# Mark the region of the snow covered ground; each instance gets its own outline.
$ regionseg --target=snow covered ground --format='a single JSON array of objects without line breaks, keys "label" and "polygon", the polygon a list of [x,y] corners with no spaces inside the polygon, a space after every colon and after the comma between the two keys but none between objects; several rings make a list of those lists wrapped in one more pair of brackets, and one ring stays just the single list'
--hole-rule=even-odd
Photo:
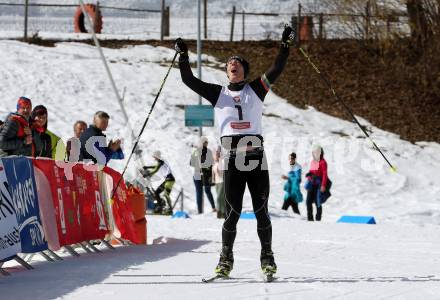
[{"label": "snow covered ground", "polygon": [[[213,214],[195,215],[195,204],[191,170],[188,165],[192,146],[197,144],[198,136],[193,129],[184,127],[184,112],[181,105],[197,104],[198,97],[182,83],[177,69],[173,69],[141,141],[145,161],[152,162],[151,153],[158,148],[171,165],[179,187],[184,187],[186,196],[185,209],[193,214],[190,220],[172,220],[167,217],[148,217],[148,247],[123,247],[101,254],[90,254],[57,263],[38,262],[34,271],[13,270],[13,276],[0,279],[0,295],[6,299],[85,299],[133,297],[190,298],[245,298],[277,299],[352,298],[439,299],[440,263],[440,181],[438,170],[440,166],[440,144],[420,142],[415,145],[402,140],[396,135],[371,126],[373,137],[399,172],[393,173],[354,124],[328,116],[311,108],[304,110],[293,107],[271,92],[265,102],[264,133],[271,177],[270,209],[274,228],[274,249],[279,267],[279,281],[270,285],[260,283],[258,263],[259,244],[253,220],[240,220],[233,280],[210,285],[200,285],[200,278],[211,274],[218,258],[221,223]],[[130,148],[129,133],[95,47],[77,43],[59,43],[53,49],[11,41],[0,41],[0,118],[15,109],[17,98],[22,95],[30,97],[35,105],[44,103],[49,109],[49,128],[66,139],[72,135],[72,124],[79,119],[90,121],[95,110],[105,110],[112,116],[108,132],[109,138],[123,136],[126,153]],[[130,124],[138,131],[152,103],[174,53],[171,49],[137,46],[121,49],[103,49],[120,92],[126,87],[124,105],[130,116]],[[279,177],[288,170],[287,155],[294,150],[305,171],[309,168],[311,144],[319,142],[324,148],[329,166],[329,174],[334,183],[333,196],[324,207],[323,223],[307,223],[303,218],[281,211],[283,182]],[[215,68],[222,65],[214,58],[205,56],[203,75],[205,81],[226,83],[224,72]],[[340,216],[346,214],[375,216],[378,225],[351,225],[334,223]],[[204,129],[212,147],[217,146],[218,136],[215,128]],[[244,210],[251,210],[250,195],[245,193]],[[136,171],[135,164],[131,163],[128,176],[134,178]],[[124,162],[115,162],[112,167],[121,170]],[[305,213],[304,204],[299,209]]]},{"label": "snow covered ground", "polygon": [[159,216],[149,216],[149,246],[118,247],[115,251],[105,250],[103,254],[83,254],[78,258],[65,258],[65,261],[52,263],[45,262],[35,263],[36,270],[28,271],[21,269],[13,270],[12,276],[0,279],[0,295],[8,300],[35,299],[80,299],[84,300],[107,299],[425,299],[439,299],[440,289],[439,227],[430,225],[414,226],[395,224],[361,225],[337,224],[328,222],[318,223],[309,223],[302,219],[284,215],[273,217],[274,240],[273,244],[278,266],[278,281],[263,284],[259,268],[259,246],[255,220],[240,220],[235,249],[235,263],[230,280],[206,284],[201,282],[201,278],[212,274],[218,259],[218,253],[221,243],[220,232],[221,222],[209,214],[188,219],[171,219]]}]

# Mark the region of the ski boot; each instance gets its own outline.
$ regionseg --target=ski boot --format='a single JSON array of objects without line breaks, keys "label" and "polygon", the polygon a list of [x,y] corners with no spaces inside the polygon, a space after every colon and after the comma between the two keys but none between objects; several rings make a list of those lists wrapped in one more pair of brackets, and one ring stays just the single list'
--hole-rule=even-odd
[{"label": "ski boot", "polygon": [[219,263],[216,267],[215,272],[216,273],[218,277],[222,277],[227,278],[232,270],[234,261],[233,255],[232,251],[230,247],[224,246],[220,255]]},{"label": "ski boot", "polygon": [[173,213],[172,209],[167,207],[168,208],[163,208],[162,213],[164,215],[172,215]]},{"label": "ski boot", "polygon": [[277,266],[275,262],[274,257],[272,250],[268,250],[262,249],[260,258],[261,264],[261,268],[266,279],[266,281],[273,281],[274,279],[274,275],[277,271]]}]

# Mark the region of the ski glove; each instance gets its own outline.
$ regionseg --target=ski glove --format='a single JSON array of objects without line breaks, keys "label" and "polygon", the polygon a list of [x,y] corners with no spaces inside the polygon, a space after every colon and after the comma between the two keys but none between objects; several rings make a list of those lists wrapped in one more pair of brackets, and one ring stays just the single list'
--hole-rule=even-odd
[{"label": "ski glove", "polygon": [[188,48],[185,42],[180,38],[177,38],[175,42],[175,49],[178,53],[182,55],[183,54],[187,55],[188,52]]},{"label": "ski glove", "polygon": [[288,47],[291,45],[295,45],[296,37],[295,31],[290,26],[286,25],[282,34],[282,45],[287,48]]}]

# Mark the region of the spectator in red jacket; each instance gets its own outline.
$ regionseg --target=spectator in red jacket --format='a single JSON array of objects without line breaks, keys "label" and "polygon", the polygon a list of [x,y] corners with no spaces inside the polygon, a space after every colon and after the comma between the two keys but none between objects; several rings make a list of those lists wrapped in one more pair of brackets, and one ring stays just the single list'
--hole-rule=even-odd
[{"label": "spectator in red jacket", "polygon": [[327,199],[330,195],[329,189],[332,184],[328,178],[327,167],[327,163],[324,157],[324,153],[322,147],[318,145],[314,145],[312,148],[312,156],[313,158],[310,164],[310,171],[306,174],[307,180],[305,187],[307,191],[307,199],[306,201],[308,221],[314,221],[313,212],[313,204],[315,204],[317,212],[316,211],[315,221],[321,221],[322,213],[322,205]]},{"label": "spectator in red jacket", "polygon": [[29,121],[32,110],[32,104],[30,99],[25,97],[20,97],[17,102],[17,112],[9,114],[9,115],[5,121],[0,132],[0,156],[18,155],[29,156],[33,156],[32,134]]}]

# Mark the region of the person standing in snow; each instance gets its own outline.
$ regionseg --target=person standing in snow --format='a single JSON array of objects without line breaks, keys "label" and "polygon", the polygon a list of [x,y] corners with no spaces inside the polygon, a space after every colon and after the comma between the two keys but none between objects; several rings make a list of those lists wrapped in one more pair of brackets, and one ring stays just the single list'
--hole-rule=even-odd
[{"label": "person standing in snow", "polygon": [[203,213],[203,189],[210,203],[213,212],[216,212],[216,208],[211,190],[212,182],[212,172],[213,158],[212,151],[208,147],[208,139],[204,136],[200,138],[198,146],[193,152],[191,156],[190,162],[190,166],[194,168],[193,178],[196,191],[196,199],[198,211],[199,215]]},{"label": "person standing in snow", "polygon": [[[165,181],[163,181],[154,192],[155,198],[156,199],[154,213],[172,214],[173,209],[171,200],[170,196],[175,180],[170,167],[166,161],[162,159],[160,151],[154,151],[152,156],[156,161],[156,165],[152,166],[144,166],[140,173],[145,177],[150,177],[150,178],[154,175],[156,175]],[[163,209],[165,208],[165,204],[160,195],[164,191],[164,196],[168,205],[168,209]]]},{"label": "person standing in snow", "polygon": [[324,157],[324,151],[320,145],[313,145],[312,148],[312,159],[310,165],[310,171],[306,174],[307,180],[305,187],[307,191],[307,197],[306,201],[307,211],[307,215],[308,221],[314,221],[313,212],[313,204],[315,204],[317,213],[316,211],[315,221],[321,221],[322,215],[322,204],[331,196],[330,192],[331,182],[328,177],[327,168],[327,163]]},{"label": "person standing in snow", "polygon": [[291,206],[294,213],[300,215],[300,211],[297,205],[303,201],[303,197],[301,191],[300,192],[301,174],[302,170],[300,165],[296,161],[296,153],[292,152],[289,156],[290,170],[287,176],[282,174],[282,179],[288,180],[287,181],[284,186],[285,193],[284,198],[284,202],[282,208],[283,210],[287,210]]},{"label": "person standing in snow", "polygon": [[221,158],[221,147],[218,147],[215,154],[214,159],[214,163],[212,168],[213,176],[213,182],[215,183],[217,196],[217,218],[221,218],[224,219],[225,217],[225,195],[224,191],[223,172],[223,162]]},{"label": "person standing in snow", "polygon": [[223,86],[204,82],[194,77],[189,63],[188,48],[184,41],[180,38],[176,40],[175,47],[176,51],[180,53],[179,64],[182,80],[188,87],[211,103],[214,108],[216,120],[219,126],[222,147],[226,153],[225,158],[224,182],[226,207],[226,217],[222,229],[222,248],[218,265],[215,270],[216,275],[227,277],[233,268],[233,247],[236,235],[236,226],[241,214],[244,193],[247,184],[251,195],[254,212],[257,220],[257,230],[261,245],[260,263],[264,274],[271,275],[277,271],[277,267],[272,249],[272,227],[268,211],[269,185],[269,174],[263,146],[262,127],[263,101],[271,86],[279,76],[285,67],[289,53],[289,47],[295,38],[291,27],[286,27],[282,34],[282,41],[279,52],[273,65],[261,76],[249,82],[247,81],[250,65],[242,56],[233,56],[228,59],[226,65],[226,72],[229,82],[228,86]]},{"label": "person standing in snow", "polygon": [[9,114],[2,127],[0,133],[0,156],[20,155],[27,156],[33,156],[33,147],[32,132],[30,126],[30,117],[32,110],[32,103],[30,99],[25,97],[20,97],[17,102],[17,112]]}]

